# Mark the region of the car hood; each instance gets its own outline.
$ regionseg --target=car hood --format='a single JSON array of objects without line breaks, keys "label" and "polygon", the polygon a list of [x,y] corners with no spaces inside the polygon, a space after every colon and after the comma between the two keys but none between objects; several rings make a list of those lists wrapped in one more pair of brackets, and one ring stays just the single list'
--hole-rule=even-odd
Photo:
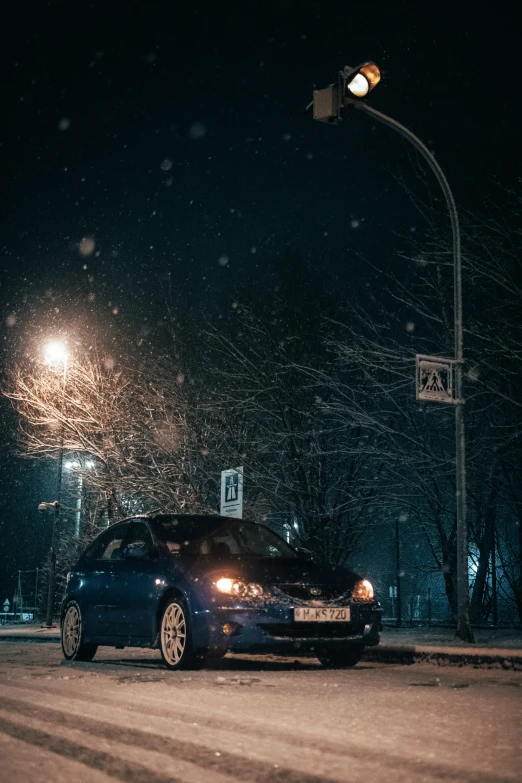
[{"label": "car hood", "polygon": [[[260,558],[238,557],[220,561],[206,557],[198,557],[189,562],[184,563],[186,570],[190,572],[191,576],[199,578],[207,576],[212,579],[224,577],[237,578],[247,582],[256,582],[264,585],[295,584],[338,585],[350,589],[361,577],[357,574],[341,566],[336,567],[317,563],[304,559]],[[185,557],[179,559],[185,561]]]}]

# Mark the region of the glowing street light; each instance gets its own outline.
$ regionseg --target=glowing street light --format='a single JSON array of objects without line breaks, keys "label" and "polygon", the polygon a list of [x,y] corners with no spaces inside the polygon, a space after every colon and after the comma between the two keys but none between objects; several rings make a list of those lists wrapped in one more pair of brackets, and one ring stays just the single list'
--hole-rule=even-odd
[{"label": "glowing street light", "polygon": [[380,71],[375,63],[368,61],[354,68],[346,66],[337,76],[337,82],[324,89],[313,91],[313,99],[307,108],[313,107],[313,119],[335,125],[339,125],[342,119],[341,112],[348,105],[360,110],[394,130],[409,141],[428,163],[443,192],[450,216],[453,242],[454,302],[454,360],[448,360],[455,368],[455,397],[447,400],[455,405],[456,466],[456,516],[457,562],[456,566],[457,588],[457,636],[463,640],[474,642],[469,615],[469,589],[467,559],[466,482],[464,414],[462,394],[463,354],[462,285],[459,219],[454,198],[444,173],[434,156],[417,136],[402,124],[370,106],[364,98],[380,82]]},{"label": "glowing street light", "polygon": [[75,527],[74,532],[75,538],[79,538],[80,534],[81,526],[82,500],[83,486],[83,470],[90,470],[94,468],[95,464],[93,460],[88,459],[82,462],[78,460],[69,460],[64,463],[65,469],[71,471],[77,471],[77,491],[75,515]]},{"label": "glowing street light", "polygon": [[344,80],[346,94],[350,93],[356,97],[362,98],[368,94],[379,82],[381,78],[380,70],[376,64],[372,62],[366,62],[355,68],[345,67],[342,73]]},{"label": "glowing street light", "polygon": [[68,354],[67,350],[64,344],[57,341],[49,342],[45,347],[45,363],[50,366],[57,365],[61,365],[65,366],[67,364]]},{"label": "glowing street light", "polygon": [[381,79],[380,70],[375,63],[369,61],[363,63],[356,67],[345,66],[343,70],[338,73],[337,82],[321,90],[314,90],[313,99],[307,108],[313,107],[313,119],[332,124],[339,124],[341,120],[341,109],[348,104],[361,102],[369,92],[375,88]]}]

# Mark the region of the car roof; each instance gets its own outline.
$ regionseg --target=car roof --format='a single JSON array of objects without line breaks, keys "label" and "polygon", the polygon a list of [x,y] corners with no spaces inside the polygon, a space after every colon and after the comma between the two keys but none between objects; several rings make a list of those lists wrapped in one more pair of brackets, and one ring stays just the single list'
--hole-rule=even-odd
[{"label": "car roof", "polygon": [[136,520],[140,520],[153,522],[157,520],[166,519],[173,517],[188,521],[197,519],[212,520],[223,522],[236,521],[250,525],[268,527],[264,524],[255,522],[251,520],[234,517],[223,516],[216,514],[191,514],[172,512],[151,512],[131,515],[112,524],[108,527],[113,527],[124,523]]}]

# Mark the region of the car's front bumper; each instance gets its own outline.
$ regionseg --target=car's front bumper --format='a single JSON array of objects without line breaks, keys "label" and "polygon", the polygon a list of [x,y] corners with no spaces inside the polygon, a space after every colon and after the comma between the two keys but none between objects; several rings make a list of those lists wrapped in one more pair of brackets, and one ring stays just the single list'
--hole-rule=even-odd
[{"label": "car's front bumper", "polygon": [[[268,602],[258,606],[222,605],[200,613],[195,624],[195,641],[197,646],[236,652],[279,652],[283,653],[312,652],[318,648],[350,643],[371,646],[378,644],[382,610],[378,604],[359,602],[350,604],[350,622],[294,622],[294,606],[282,606]],[[324,604],[326,608],[335,604]]]}]

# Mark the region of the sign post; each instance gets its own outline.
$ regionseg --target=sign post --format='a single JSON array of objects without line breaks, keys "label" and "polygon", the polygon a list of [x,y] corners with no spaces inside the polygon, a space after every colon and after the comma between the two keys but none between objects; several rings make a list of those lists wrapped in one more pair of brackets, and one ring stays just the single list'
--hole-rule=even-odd
[{"label": "sign post", "polygon": [[242,518],[243,512],[243,466],[233,469],[223,470],[221,473],[221,492],[220,515],[238,518]]}]

